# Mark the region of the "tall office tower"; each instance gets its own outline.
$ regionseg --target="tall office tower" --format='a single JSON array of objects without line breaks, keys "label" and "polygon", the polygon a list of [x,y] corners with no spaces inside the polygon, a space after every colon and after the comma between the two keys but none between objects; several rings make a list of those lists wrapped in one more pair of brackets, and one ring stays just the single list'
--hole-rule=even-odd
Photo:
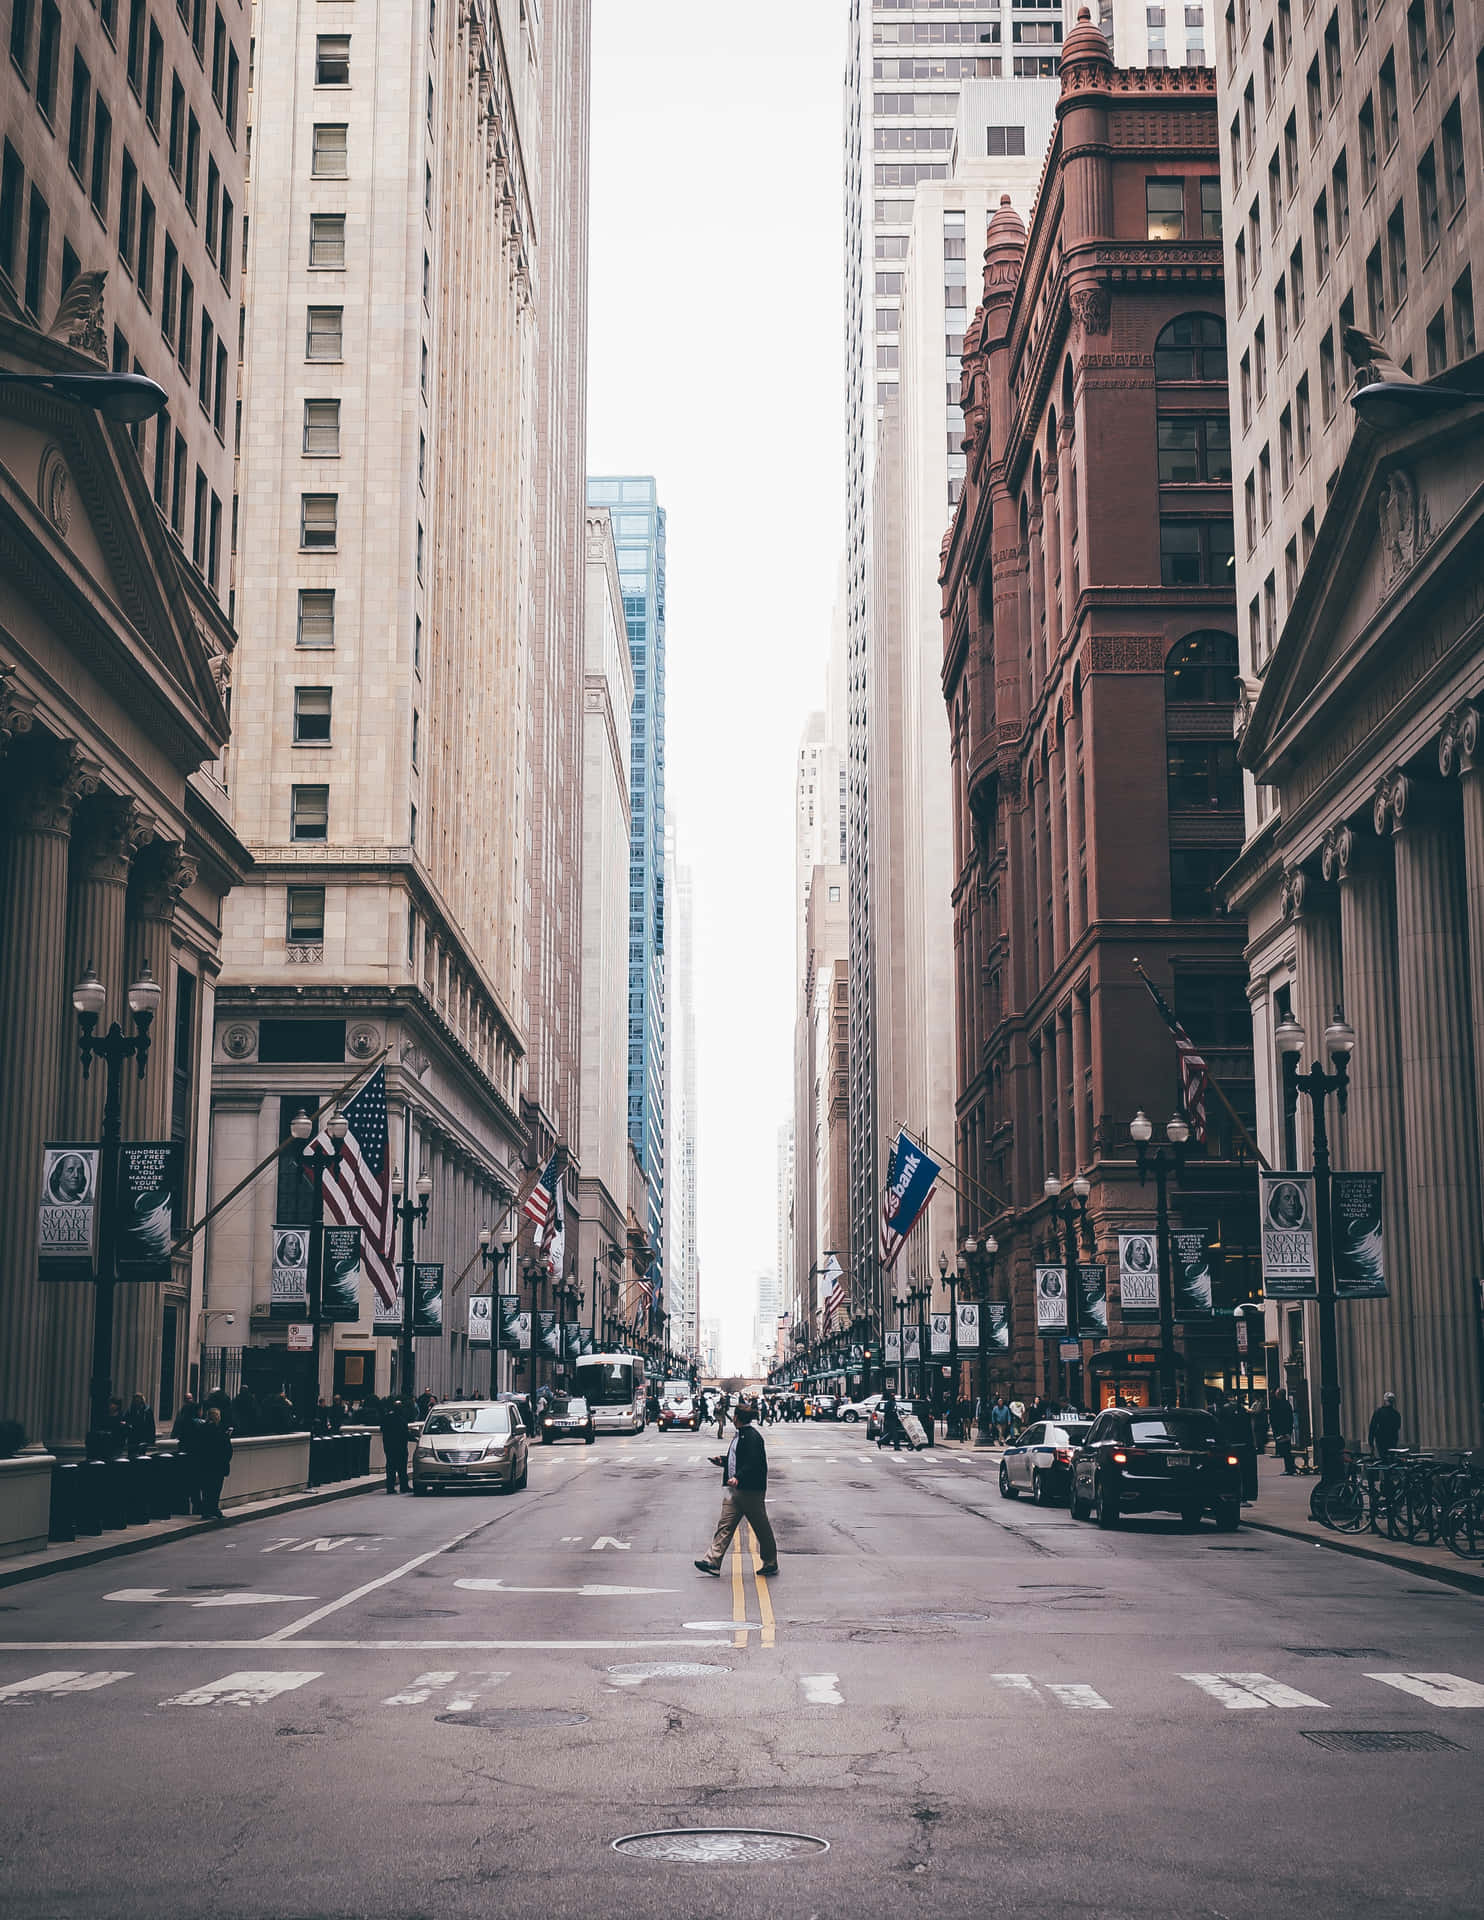
[{"label": "tall office tower", "polygon": [[[850,1208],[852,1271],[858,1287],[874,1274],[878,1241],[879,1145],[874,1079],[876,954],[871,941],[873,858],[869,820],[871,673],[872,488],[879,411],[898,389],[901,348],[901,286],[918,183],[949,178],[960,83],[971,78],[1053,78],[1063,35],[1062,0],[1046,5],[996,0],[907,0],[850,0],[844,103],[847,495],[846,649],[847,857],[850,913]],[[962,477],[962,455],[954,455],[954,471]]]},{"label": "tall office tower", "polygon": [[776,1147],[776,1238],[775,1261],[778,1284],[778,1300],[781,1314],[791,1311],[792,1296],[792,1218],[794,1199],[794,1124],[790,1121],[779,1126]]},{"label": "tall office tower", "polygon": [[795,888],[796,968],[803,964],[809,893],[814,868],[823,864],[844,864],[846,824],[846,770],[843,743],[824,710],[810,713],[796,755],[795,788]]},{"label": "tall office tower", "polygon": [[[525,759],[531,472],[536,360],[531,292],[537,211],[522,156],[538,152],[541,84],[535,10],[507,0],[469,9],[367,0],[353,11],[264,7],[257,23],[239,512],[240,724],[230,762],[238,818],[255,866],[228,909],[212,1093],[216,1191],[224,1192],[286,1134],[295,1111],[324,1102],[359,1064],[385,1060],[392,1161],[410,1188],[425,1168],[433,1186],[416,1253],[458,1273],[520,1179]],[[280,1378],[294,1363],[266,1309],[273,1224],[307,1219],[313,1190],[283,1161],[212,1233],[210,1304],[233,1308]],[[306,1390],[389,1384],[389,1342],[373,1342],[370,1283],[356,1327],[336,1329]],[[423,1382],[437,1392],[470,1378],[462,1332],[431,1344]]]},{"label": "tall office tower", "polygon": [[1090,12],[1103,33],[1115,65],[1130,68],[1151,68],[1213,65],[1217,0],[1172,0],[1171,4],[1151,4],[1149,0],[1090,0]]},{"label": "tall office tower", "polygon": [[765,1272],[758,1277],[756,1285],[757,1304],[753,1330],[753,1371],[764,1374],[773,1366],[776,1351],[779,1302],[775,1275]]},{"label": "tall office tower", "polygon": [[[558,1140],[578,1155],[582,1016],[582,769],[583,743],[588,202],[591,0],[548,0],[537,11],[541,33],[540,258],[535,284],[536,330],[535,403],[531,505],[532,545],[530,663],[527,684],[526,896],[521,1020],[526,1043],[522,1113],[532,1140],[527,1155],[543,1165]],[[581,1209],[580,1180],[573,1178],[569,1198]],[[579,1242],[569,1223],[569,1248]]]},{"label": "tall office tower", "polygon": [[[236,374],[233,340],[243,194],[241,111],[249,26],[241,6],[59,6],[52,0],[7,0],[0,21],[9,55],[0,79],[3,167],[0,171],[0,459],[7,497],[0,585],[0,1188],[7,1228],[0,1254],[0,1408],[53,1450],[81,1448],[87,1427],[94,1288],[83,1280],[38,1287],[38,1212],[44,1141],[97,1139],[105,1074],[80,1075],[71,988],[90,964],[109,997],[100,1022],[133,1029],[124,991],[147,961],[162,991],[145,1078],[124,1076],[125,1138],[176,1143],[183,1152],[182,1215],[203,1212],[209,1154],[198,1120],[200,1084],[208,1068],[223,896],[246,869],[220,774],[234,639],[229,619],[227,537]],[[187,1378],[192,1295],[199,1284],[199,1244],[173,1258],[162,1284],[119,1289],[112,1359],[114,1391],[140,1391],[169,1420]],[[150,375],[168,392],[168,411],[132,428],[26,379],[111,369]]]},{"label": "tall office tower", "polygon": [[652,476],[588,477],[588,504],[610,508],[634,675],[634,695],[630,750],[631,843],[629,873],[629,1071],[628,1132],[647,1182],[644,1227],[653,1261],[654,1316],[661,1311],[666,1132],[664,1111],[666,966],[664,878],[665,816],[665,517]]},{"label": "tall office tower", "polygon": [[669,1013],[667,1023],[667,1114],[669,1134],[665,1184],[666,1221],[665,1236],[667,1306],[672,1316],[670,1336],[673,1351],[688,1356],[695,1352],[698,1335],[699,1252],[698,1245],[698,1073],[694,987],[694,888],[692,868],[676,859],[674,821],[667,823],[667,898],[670,920]]}]

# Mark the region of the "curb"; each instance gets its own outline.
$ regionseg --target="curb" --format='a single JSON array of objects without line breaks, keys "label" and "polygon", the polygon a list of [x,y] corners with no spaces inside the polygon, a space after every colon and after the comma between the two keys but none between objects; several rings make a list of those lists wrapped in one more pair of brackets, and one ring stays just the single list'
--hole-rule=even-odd
[{"label": "curb", "polygon": [[1414,1574],[1477,1595],[1484,1595],[1484,1575],[1470,1572],[1461,1567],[1436,1566],[1359,1544],[1355,1540],[1331,1534],[1315,1534],[1272,1522],[1249,1519],[1244,1513],[1241,1526],[1301,1541],[1398,1570]]},{"label": "curb", "polygon": [[55,1560],[8,1568],[0,1561],[0,1588],[11,1587],[79,1567],[85,1567],[171,1543],[276,1514],[289,1513],[372,1490],[384,1484],[383,1474],[377,1473],[330,1486],[256,1503],[248,1502],[227,1512],[222,1521],[196,1519],[186,1520],[168,1532],[124,1537]]}]

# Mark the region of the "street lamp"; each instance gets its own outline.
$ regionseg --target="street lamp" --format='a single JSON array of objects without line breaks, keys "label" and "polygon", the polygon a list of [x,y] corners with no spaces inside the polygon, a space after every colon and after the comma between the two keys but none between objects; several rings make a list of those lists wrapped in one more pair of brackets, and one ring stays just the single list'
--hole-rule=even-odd
[{"label": "street lamp", "polygon": [[1157,1268],[1160,1326],[1160,1395],[1164,1406],[1174,1406],[1177,1394],[1168,1185],[1170,1171],[1183,1178],[1190,1128],[1183,1115],[1176,1113],[1165,1125],[1169,1150],[1162,1144],[1150,1154],[1153,1124],[1141,1109],[1130,1123],[1129,1132],[1135,1146],[1139,1179],[1142,1187],[1152,1167],[1156,1182],[1157,1220]]},{"label": "street lamp", "polygon": [[314,1378],[316,1398],[319,1392],[319,1335],[323,1302],[323,1183],[326,1170],[340,1164],[348,1123],[338,1107],[324,1129],[331,1145],[325,1149],[314,1136],[313,1120],[307,1110],[301,1107],[290,1123],[290,1133],[300,1148],[301,1170],[307,1170],[312,1182],[311,1241],[310,1261],[313,1341],[311,1370]]},{"label": "street lamp", "polygon": [[0,369],[0,385],[41,392],[97,412],[100,416],[127,424],[138,424],[160,413],[168,404],[168,392],[155,381],[139,373],[73,373],[35,374]]},{"label": "street lamp", "polygon": [[988,1303],[999,1247],[996,1237],[988,1232],[981,1243],[971,1232],[961,1243],[960,1264],[975,1284],[979,1303],[978,1336],[978,1416],[976,1445],[989,1446],[993,1437],[989,1413],[988,1378]]},{"label": "street lamp", "polygon": [[112,1389],[111,1376],[119,1149],[121,1141],[121,1072],[125,1059],[135,1059],[138,1079],[144,1079],[152,1024],[161,1002],[161,988],[146,962],[125,996],[136,1032],[127,1037],[116,1020],[100,1038],[96,1030],[106,1008],[107,990],[89,963],[71,996],[78,1021],[80,1062],[83,1080],[88,1080],[94,1058],[104,1060],[106,1076],[99,1161],[98,1255],[90,1396],[92,1428],[100,1430],[106,1418]]},{"label": "street lamp", "polygon": [[1347,1107],[1350,1058],[1356,1038],[1337,1002],[1333,1018],[1324,1031],[1321,1045],[1332,1061],[1333,1072],[1326,1072],[1317,1060],[1305,1074],[1299,1064],[1306,1032],[1292,1014],[1277,1027],[1275,1038],[1281,1055],[1285,1112],[1290,1118],[1296,1113],[1300,1092],[1308,1096],[1312,1114],[1312,1149],[1315,1198],[1320,1394],[1319,1478],[1311,1494],[1311,1517],[1322,1517],[1325,1491],[1338,1479],[1342,1468],[1341,1395],[1339,1384],[1330,1190],[1331,1176],[1325,1105],[1328,1095],[1334,1093],[1341,1114]]},{"label": "street lamp", "polygon": [[488,1226],[481,1227],[478,1238],[481,1267],[489,1271],[491,1300],[489,1396],[492,1400],[496,1396],[500,1322],[498,1300],[500,1271],[516,1241],[516,1230],[507,1223],[493,1232]]},{"label": "street lamp", "polygon": [[412,1398],[414,1383],[414,1346],[413,1339],[415,1276],[414,1225],[427,1225],[431,1178],[424,1167],[415,1183],[416,1200],[403,1200],[404,1184],[400,1172],[394,1173],[390,1185],[394,1221],[400,1221],[402,1226],[403,1308],[400,1342],[399,1391],[403,1398]]},{"label": "street lamp", "polygon": [[[1044,1190],[1062,1227],[1068,1324],[1067,1338],[1077,1338],[1081,1307],[1080,1260],[1078,1243],[1080,1230],[1086,1225],[1090,1181],[1079,1171],[1069,1183],[1063,1183],[1057,1174],[1049,1172],[1044,1181]],[[1059,1392],[1063,1377],[1061,1356],[1058,1352],[1057,1377]]]}]

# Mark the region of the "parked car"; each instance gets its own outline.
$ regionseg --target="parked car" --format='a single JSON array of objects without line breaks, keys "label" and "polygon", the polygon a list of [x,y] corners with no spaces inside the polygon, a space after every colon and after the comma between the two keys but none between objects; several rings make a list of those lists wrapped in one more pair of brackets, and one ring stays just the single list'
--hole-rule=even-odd
[{"label": "parked car", "polygon": [[[882,1428],[882,1413],[881,1402],[882,1396],[878,1395],[869,1416],[867,1438],[871,1440],[879,1439]],[[904,1416],[921,1412],[918,1404],[909,1399],[898,1397],[896,1403],[898,1414]]]},{"label": "parked car", "polygon": [[473,1401],[443,1404],[430,1412],[420,1428],[412,1458],[411,1479],[414,1496],[457,1488],[520,1490],[527,1485],[529,1442],[516,1409],[505,1402]]},{"label": "parked car", "polygon": [[877,1393],[865,1397],[858,1401],[840,1400],[836,1410],[836,1419],[842,1423],[855,1424],[868,1419],[873,1408],[879,1403],[881,1395]]},{"label": "parked car", "polygon": [[1101,1527],[1114,1528],[1125,1513],[1178,1512],[1187,1526],[1194,1528],[1206,1512],[1214,1515],[1218,1528],[1232,1531],[1240,1525],[1241,1473],[1238,1455],[1229,1450],[1211,1413],[1189,1408],[1107,1409],[1096,1418],[1073,1459],[1070,1508],[1073,1519],[1095,1518]]},{"label": "parked car", "polygon": [[816,1421],[831,1420],[835,1419],[838,1402],[836,1396],[826,1393],[813,1395],[809,1405],[808,1417]]},{"label": "parked car", "polygon": [[561,1438],[581,1438],[588,1444],[594,1444],[596,1436],[594,1417],[586,1397],[555,1395],[548,1403],[541,1417],[541,1440],[543,1445],[548,1445]]},{"label": "parked car", "polygon": [[1084,1442],[1092,1423],[1061,1421],[1036,1422],[1023,1430],[1018,1439],[1004,1450],[999,1469],[999,1488],[1002,1498],[1013,1499],[1028,1491],[1036,1505],[1060,1503],[1070,1498],[1074,1450]]},{"label": "parked car", "polygon": [[666,1387],[660,1406],[658,1425],[662,1432],[683,1426],[698,1433],[702,1423],[702,1409],[687,1385],[670,1383]]}]

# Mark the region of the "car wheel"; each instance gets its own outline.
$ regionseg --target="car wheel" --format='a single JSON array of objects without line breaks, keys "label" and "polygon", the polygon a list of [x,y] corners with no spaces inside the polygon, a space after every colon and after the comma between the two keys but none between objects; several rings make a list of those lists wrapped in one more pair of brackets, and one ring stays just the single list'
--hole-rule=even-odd
[{"label": "car wheel", "polygon": [[585,1438],[585,1443],[591,1445],[595,1443],[595,1435],[590,1433]]},{"label": "car wheel", "polygon": [[426,1492],[426,1488],[414,1485],[412,1490],[414,1498],[423,1497]]},{"label": "car wheel", "polygon": [[999,1471],[999,1490],[1001,1497],[1007,1500],[1012,1500],[1018,1498],[1018,1491],[1012,1486],[1007,1472],[1006,1465],[1002,1462]]},{"label": "car wheel", "polygon": [[1181,1524],[1186,1531],[1193,1531],[1198,1530],[1202,1516],[1201,1508],[1186,1508],[1181,1511]]},{"label": "car wheel", "polygon": [[1218,1501],[1216,1508],[1216,1524],[1219,1531],[1234,1531],[1239,1528],[1241,1519],[1240,1502],[1234,1499]]},{"label": "car wheel", "polygon": [[542,1434],[541,1445],[548,1446],[552,1444],[552,1436],[548,1434]]},{"label": "car wheel", "polygon": [[1077,1492],[1075,1480],[1073,1480],[1069,1495],[1069,1515],[1075,1521],[1082,1522],[1087,1516],[1087,1511]]},{"label": "car wheel", "polygon": [[852,1411],[841,1416],[844,1423],[851,1424],[857,1424],[859,1419],[858,1414]]},{"label": "car wheel", "polygon": [[1031,1481],[1031,1495],[1033,1502],[1036,1506],[1045,1506],[1050,1504],[1049,1497],[1042,1474],[1039,1470],[1033,1470]]},{"label": "car wheel", "polygon": [[1110,1496],[1100,1477],[1095,1483],[1093,1502],[1093,1516],[1100,1528],[1110,1530],[1118,1527],[1120,1515],[1116,1499]]}]

